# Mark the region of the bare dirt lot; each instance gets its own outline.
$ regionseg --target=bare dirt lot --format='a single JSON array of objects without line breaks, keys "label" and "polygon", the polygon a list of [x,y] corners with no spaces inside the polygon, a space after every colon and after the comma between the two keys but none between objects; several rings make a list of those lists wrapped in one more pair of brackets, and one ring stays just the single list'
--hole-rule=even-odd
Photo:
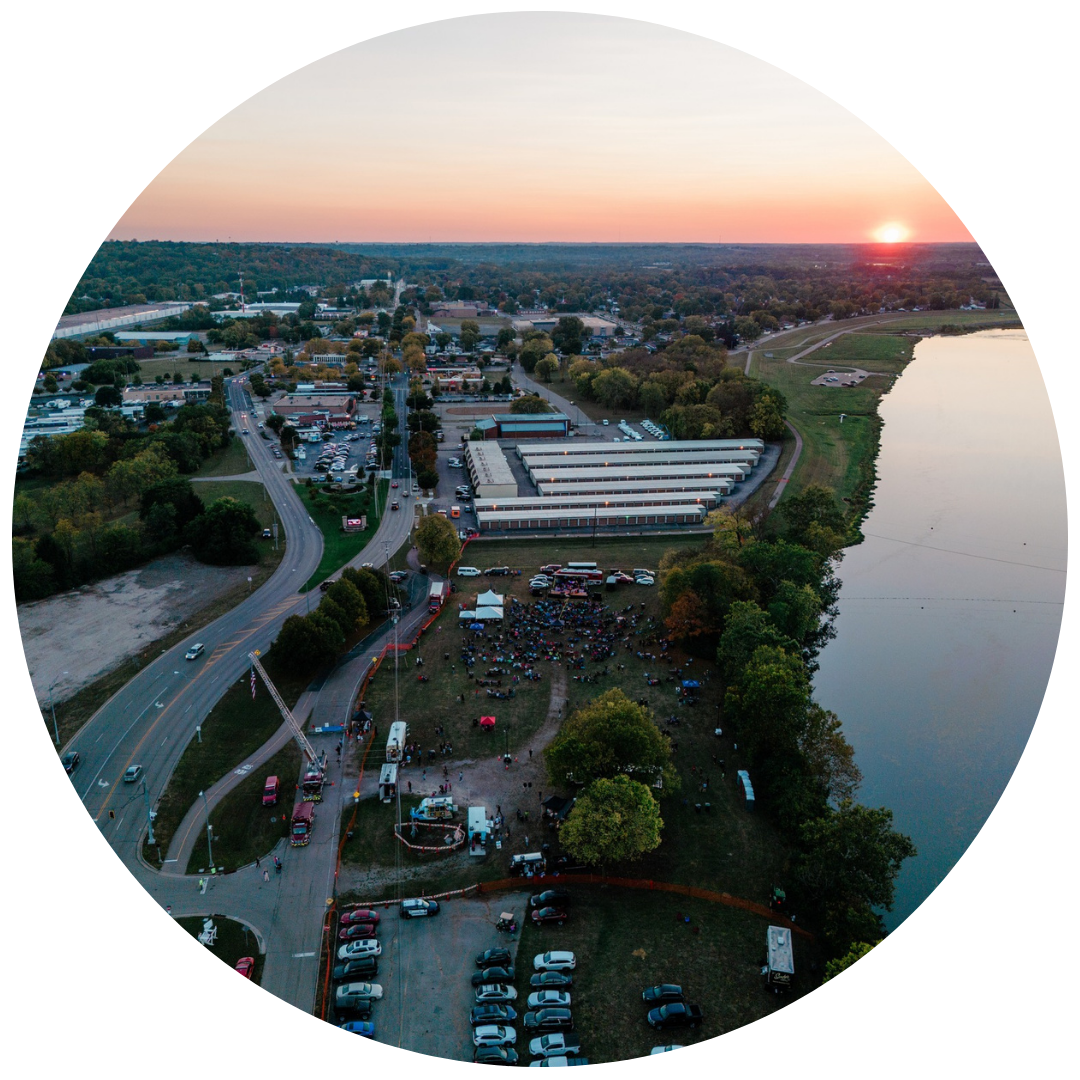
[{"label": "bare dirt lot", "polygon": [[44,704],[52,694],[57,701],[65,699],[175,628],[223,593],[244,583],[252,567],[211,567],[181,553],[155,560],[146,566],[46,600],[20,605],[18,614],[25,655],[37,696]]}]

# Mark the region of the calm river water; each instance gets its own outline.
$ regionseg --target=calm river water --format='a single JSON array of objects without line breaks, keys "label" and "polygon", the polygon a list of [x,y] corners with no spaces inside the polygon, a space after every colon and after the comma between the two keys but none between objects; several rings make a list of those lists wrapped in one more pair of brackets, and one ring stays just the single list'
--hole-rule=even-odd
[{"label": "calm river water", "polygon": [[1033,352],[1023,331],[993,331],[960,337],[930,338],[918,343],[913,361],[882,401],[883,431],[874,508],[865,523],[866,542],[847,551],[838,571],[842,581],[836,639],[823,650],[815,683],[817,701],[838,714],[864,775],[860,802],[892,808],[896,827],[912,836],[920,854],[901,871],[890,928],[910,914],[944,877],[982,826],[1010,778],[1037,716],[1053,662],[1062,613],[1066,559],[1066,506],[1063,473],[1051,409]]}]

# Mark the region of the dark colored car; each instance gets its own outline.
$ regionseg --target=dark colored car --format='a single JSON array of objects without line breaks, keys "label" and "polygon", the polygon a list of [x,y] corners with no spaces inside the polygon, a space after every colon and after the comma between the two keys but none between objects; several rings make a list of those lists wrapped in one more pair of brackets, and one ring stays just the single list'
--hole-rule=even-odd
[{"label": "dark colored car", "polygon": [[371,909],[356,909],[344,912],[341,916],[339,922],[343,926],[359,923],[379,924],[380,919],[379,913]]},{"label": "dark colored car", "polygon": [[673,1002],[650,1010],[647,1017],[648,1022],[653,1028],[662,1029],[682,1026],[695,1028],[702,1022],[702,1012],[699,1006],[686,1004],[681,1002]]},{"label": "dark colored car", "polygon": [[364,979],[378,974],[378,960],[374,957],[365,957],[335,965],[332,972],[332,978],[336,981],[355,981]]},{"label": "dark colored car", "polygon": [[495,947],[487,950],[481,953],[476,956],[476,966],[482,968],[498,965],[503,966],[508,965],[512,958],[508,949]]},{"label": "dark colored car", "polygon": [[681,986],[674,984],[660,984],[645,989],[642,994],[642,1000],[651,1005],[658,1005],[668,1003],[684,1001],[684,995]]},{"label": "dark colored car", "polygon": [[531,975],[530,980],[530,986],[539,989],[551,988],[556,989],[566,988],[573,985],[573,977],[566,973],[558,971],[547,971]]},{"label": "dark colored car", "polygon": [[70,775],[74,770],[80,761],[80,754],[75,751],[71,751],[63,755],[61,760],[66,772]]},{"label": "dark colored car", "polygon": [[475,1063],[480,1063],[498,1065],[515,1065],[518,1060],[517,1052],[511,1047],[492,1046],[476,1047],[473,1059]]},{"label": "dark colored car", "polygon": [[355,1000],[348,1005],[335,1005],[335,1011],[340,1020],[367,1020],[371,1016],[373,1005],[372,1000]]},{"label": "dark colored car", "polygon": [[523,1024],[526,1029],[537,1031],[570,1030],[574,1027],[570,1008],[553,1008],[555,1007],[526,1012],[523,1019]]},{"label": "dark colored car", "polygon": [[554,923],[561,926],[568,917],[567,911],[563,908],[549,907],[545,907],[534,910],[531,915],[532,920],[534,924]]},{"label": "dark colored car", "polygon": [[509,983],[514,979],[515,971],[513,966],[506,968],[495,966],[476,971],[472,976],[472,983],[473,987],[488,983]]},{"label": "dark colored car", "polygon": [[494,567],[486,569],[483,573],[487,576],[508,576],[510,573],[510,567]]},{"label": "dark colored car", "polygon": [[368,923],[357,923],[342,928],[339,932],[339,940],[349,941],[347,940],[370,938],[375,937],[375,925]]},{"label": "dark colored car", "polygon": [[570,905],[570,894],[564,890],[552,889],[533,895],[529,900],[529,905],[531,909],[553,906],[565,908]]},{"label": "dark colored car", "polygon": [[470,1013],[470,1023],[474,1026],[495,1023],[505,1023],[513,1021],[517,1018],[516,1010],[510,1004],[486,1004],[473,1006]]}]

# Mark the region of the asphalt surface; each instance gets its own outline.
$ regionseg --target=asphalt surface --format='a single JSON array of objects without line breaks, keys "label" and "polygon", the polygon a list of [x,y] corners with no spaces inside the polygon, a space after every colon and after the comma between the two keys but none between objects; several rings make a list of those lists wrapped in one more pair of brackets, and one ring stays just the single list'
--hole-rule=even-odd
[{"label": "asphalt surface", "polygon": [[[269,581],[236,608],[165,653],[104,704],[68,745],[83,756],[75,786],[87,809],[118,856],[149,893],[175,916],[215,913],[238,919],[253,927],[267,956],[261,985],[271,993],[310,1012],[314,999],[321,931],[328,898],[332,896],[341,800],[351,789],[338,762],[331,761],[329,797],[319,807],[311,844],[301,849],[279,849],[283,872],[253,867],[207,880],[154,870],[140,859],[149,814],[196,729],[232,683],[247,669],[249,651],[269,648],[287,615],[306,610],[311,600],[298,592],[317,567],[323,551],[322,536],[305,511],[269,441],[258,436],[255,410],[240,377],[226,383],[233,421],[276,508],[287,544],[283,561]],[[351,563],[381,563],[409,538],[413,514],[388,511],[371,541]],[[409,471],[405,445],[396,449],[392,474],[407,480]],[[398,379],[392,388],[405,431],[406,381]],[[206,644],[205,656],[190,663],[183,656],[195,639]],[[139,782],[123,783],[123,773],[133,763],[143,767]]]}]

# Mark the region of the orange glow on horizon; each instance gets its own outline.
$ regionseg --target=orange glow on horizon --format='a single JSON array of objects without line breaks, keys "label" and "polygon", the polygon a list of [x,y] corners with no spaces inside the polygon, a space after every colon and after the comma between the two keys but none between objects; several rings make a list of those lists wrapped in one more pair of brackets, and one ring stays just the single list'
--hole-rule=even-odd
[{"label": "orange glow on horizon", "polygon": [[875,239],[884,244],[894,244],[902,242],[909,238],[910,232],[904,225],[894,222],[880,226],[875,232]]}]

